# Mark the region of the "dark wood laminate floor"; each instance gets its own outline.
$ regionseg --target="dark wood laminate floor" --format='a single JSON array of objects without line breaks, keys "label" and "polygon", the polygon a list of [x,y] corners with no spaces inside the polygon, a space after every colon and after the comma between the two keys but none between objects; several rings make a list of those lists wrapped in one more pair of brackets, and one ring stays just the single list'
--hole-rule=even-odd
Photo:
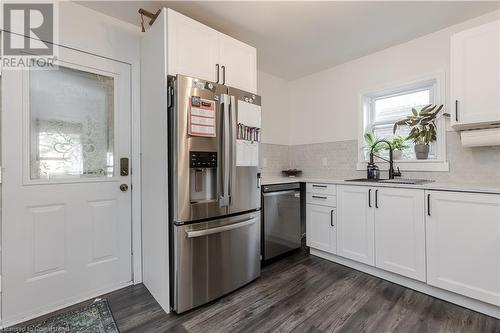
[{"label": "dark wood laminate floor", "polygon": [[121,333],[132,332],[420,332],[500,332],[500,320],[495,319],[337,264],[316,257],[298,253],[263,269],[261,278],[251,284],[216,301],[182,315],[165,314],[144,286],[140,285],[125,288],[103,296],[107,298]]}]

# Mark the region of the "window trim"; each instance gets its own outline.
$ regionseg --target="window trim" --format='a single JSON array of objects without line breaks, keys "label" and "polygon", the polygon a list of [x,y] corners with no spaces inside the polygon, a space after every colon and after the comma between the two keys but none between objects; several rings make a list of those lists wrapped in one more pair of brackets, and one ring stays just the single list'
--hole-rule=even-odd
[{"label": "window trim", "polygon": [[[446,95],[445,83],[446,76],[444,70],[440,70],[425,75],[383,85],[362,91],[359,94],[358,157],[357,170],[366,170],[367,161],[363,149],[365,145],[363,136],[368,126],[371,117],[372,117],[369,105],[375,98],[387,95],[397,95],[406,90],[417,90],[432,84],[434,88],[431,93],[434,100],[434,104],[444,104],[446,110],[445,93]],[[437,127],[438,127],[437,134],[438,139],[435,144],[436,154],[436,159],[422,160],[402,160],[395,162],[396,166],[400,166],[403,171],[440,171],[444,172],[449,171],[449,164],[447,160],[446,147],[446,119],[442,117],[438,120]],[[389,166],[387,162],[375,162],[383,170],[388,170]]]}]

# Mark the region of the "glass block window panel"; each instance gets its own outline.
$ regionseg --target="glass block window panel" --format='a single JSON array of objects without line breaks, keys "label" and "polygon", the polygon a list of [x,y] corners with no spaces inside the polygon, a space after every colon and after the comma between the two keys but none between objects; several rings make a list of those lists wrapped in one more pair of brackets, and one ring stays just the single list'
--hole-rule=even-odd
[{"label": "glass block window panel", "polygon": [[[434,100],[433,91],[434,93],[434,81],[415,87],[400,89],[396,89],[392,91],[379,94],[369,97],[367,118],[368,122],[365,130],[373,132],[378,139],[385,139],[390,141],[397,135],[408,137],[410,130],[408,127],[399,127],[395,135],[393,132],[393,127],[394,123],[410,114],[412,108],[419,110],[426,105],[433,104]],[[409,160],[415,159],[414,146],[412,140],[405,143],[410,146],[402,151],[402,159]],[[431,150],[429,156],[430,159],[436,159],[434,144],[431,144]],[[379,153],[380,157],[388,158],[388,150]],[[366,152],[367,160],[370,152]]]},{"label": "glass block window panel", "polygon": [[34,70],[30,72],[30,114],[31,120],[30,143],[30,159],[31,179],[47,179],[98,177],[112,177],[114,173],[113,149],[114,145],[114,78],[63,67],[56,70]]}]

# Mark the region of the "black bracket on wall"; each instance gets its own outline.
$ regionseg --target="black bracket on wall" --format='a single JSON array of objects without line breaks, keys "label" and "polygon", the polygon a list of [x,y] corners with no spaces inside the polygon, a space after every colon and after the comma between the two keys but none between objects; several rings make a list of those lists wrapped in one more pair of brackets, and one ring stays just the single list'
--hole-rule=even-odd
[{"label": "black bracket on wall", "polygon": [[142,32],[144,32],[146,31],[144,25],[144,16],[150,18],[149,25],[150,26],[152,26],[157,18],[161,12],[161,9],[158,9],[156,13],[154,13],[154,14],[142,8],[140,8],[138,12],[141,16],[141,22]]}]

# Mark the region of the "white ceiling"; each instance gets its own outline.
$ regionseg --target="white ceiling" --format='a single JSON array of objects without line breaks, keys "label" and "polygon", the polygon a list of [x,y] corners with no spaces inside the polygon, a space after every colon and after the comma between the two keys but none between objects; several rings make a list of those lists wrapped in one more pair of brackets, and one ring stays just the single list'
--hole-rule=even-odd
[{"label": "white ceiling", "polygon": [[258,48],[258,66],[260,70],[287,79],[295,79],[331,67],[410,40],[494,10],[499,8],[499,2],[481,2],[477,1],[461,2],[454,1],[432,2],[424,1],[402,2],[381,1],[369,2],[275,2],[259,1],[253,2],[173,1],[76,1],[83,5],[139,26],[140,20],[137,10],[141,7],[153,12],[162,7],[169,7],[205,24],[254,46]]}]

